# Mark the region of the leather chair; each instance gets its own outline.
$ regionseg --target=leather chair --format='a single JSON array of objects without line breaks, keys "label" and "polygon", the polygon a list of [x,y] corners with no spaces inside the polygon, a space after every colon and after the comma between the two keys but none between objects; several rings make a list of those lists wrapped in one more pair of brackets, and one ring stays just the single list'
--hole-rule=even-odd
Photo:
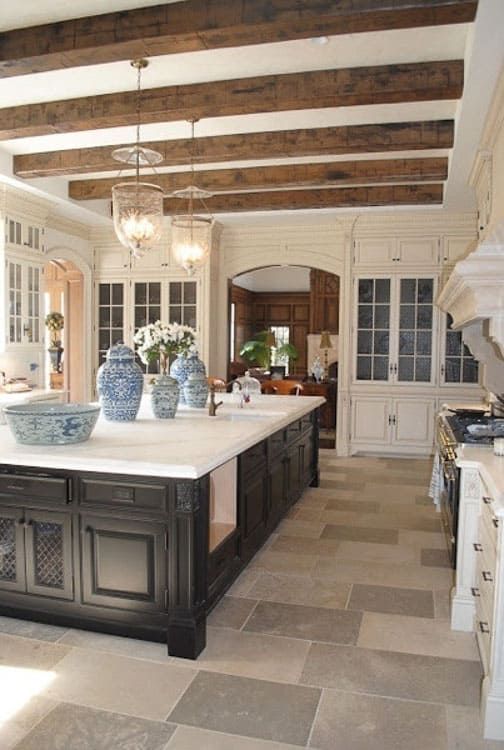
[{"label": "leather chair", "polygon": [[303,384],[297,381],[282,379],[284,380],[269,380],[265,381],[261,384],[262,388],[262,393],[266,394],[289,395],[300,395],[303,390]]}]

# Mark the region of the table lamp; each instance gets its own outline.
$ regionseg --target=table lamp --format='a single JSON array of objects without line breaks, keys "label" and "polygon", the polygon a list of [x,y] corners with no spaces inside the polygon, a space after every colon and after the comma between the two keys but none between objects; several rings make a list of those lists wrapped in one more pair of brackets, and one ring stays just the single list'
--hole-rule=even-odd
[{"label": "table lamp", "polygon": [[329,376],[328,369],[328,349],[332,348],[332,344],[330,336],[328,331],[322,331],[320,343],[319,348],[324,350],[324,375],[327,380]]}]

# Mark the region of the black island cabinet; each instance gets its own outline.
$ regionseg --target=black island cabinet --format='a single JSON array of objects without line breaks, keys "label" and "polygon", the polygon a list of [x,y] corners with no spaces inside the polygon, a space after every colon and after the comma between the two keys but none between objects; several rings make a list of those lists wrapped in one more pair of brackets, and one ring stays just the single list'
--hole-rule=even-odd
[{"label": "black island cabinet", "polygon": [[[58,470],[0,464],[0,614],[26,619],[168,643],[169,655],[195,659],[206,644],[206,616],[308,485],[318,485],[318,409],[313,410],[227,462],[222,468],[197,479],[186,479]],[[222,494],[227,511],[218,510]]]}]

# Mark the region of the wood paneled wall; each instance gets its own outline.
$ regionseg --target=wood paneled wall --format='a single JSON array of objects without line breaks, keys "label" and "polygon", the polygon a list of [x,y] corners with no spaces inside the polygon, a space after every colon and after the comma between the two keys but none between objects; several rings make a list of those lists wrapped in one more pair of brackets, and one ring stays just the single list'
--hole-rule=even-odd
[{"label": "wood paneled wall", "polygon": [[290,326],[290,342],[297,348],[299,356],[298,360],[290,362],[290,375],[305,375],[307,370],[307,335],[309,331],[310,311],[310,293],[254,293],[254,318],[257,330],[263,330],[273,326]]},{"label": "wood paneled wall", "polygon": [[339,334],[339,277],[333,274],[317,269],[311,269],[310,274],[310,333],[320,333],[324,330],[334,334]]}]

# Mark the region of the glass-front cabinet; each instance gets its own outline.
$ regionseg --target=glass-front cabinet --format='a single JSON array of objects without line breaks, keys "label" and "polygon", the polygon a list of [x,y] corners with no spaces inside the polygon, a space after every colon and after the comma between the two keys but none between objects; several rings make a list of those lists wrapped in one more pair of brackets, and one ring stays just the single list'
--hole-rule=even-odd
[{"label": "glass-front cabinet", "polygon": [[356,344],[354,377],[357,382],[420,384],[432,384],[434,376],[433,359],[433,340],[436,312],[434,307],[435,279],[431,277],[363,277],[356,279]]},{"label": "glass-front cabinet", "polygon": [[6,322],[5,343],[7,347],[14,345],[24,346],[31,345],[40,345],[43,340],[42,299],[42,269],[40,265],[36,265],[16,258],[8,258],[5,263],[5,318]]},{"label": "glass-front cabinet", "polygon": [[479,379],[479,368],[478,363],[473,357],[470,351],[463,341],[462,336],[462,331],[456,331],[452,329],[453,320],[450,314],[445,314],[443,324],[443,344],[440,369],[441,383],[445,385],[478,385]]}]

